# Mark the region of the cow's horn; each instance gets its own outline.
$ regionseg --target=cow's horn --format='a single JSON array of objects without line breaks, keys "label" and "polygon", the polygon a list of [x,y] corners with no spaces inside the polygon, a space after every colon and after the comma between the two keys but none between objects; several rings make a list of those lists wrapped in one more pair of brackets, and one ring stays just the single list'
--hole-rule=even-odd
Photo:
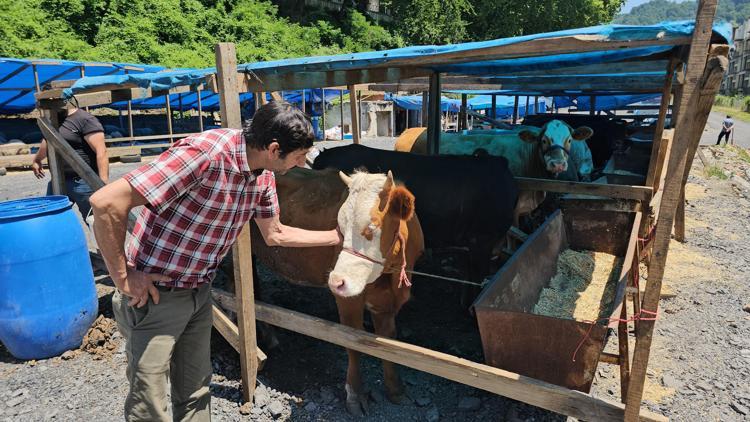
[{"label": "cow's horn", "polygon": [[344,173],[340,171],[339,170],[339,175],[342,181],[349,187],[351,186],[352,182],[352,178]]},{"label": "cow's horn", "polygon": [[386,182],[384,186],[384,190],[390,190],[390,189],[394,184],[394,180],[392,172],[389,170],[387,173],[387,177]]}]

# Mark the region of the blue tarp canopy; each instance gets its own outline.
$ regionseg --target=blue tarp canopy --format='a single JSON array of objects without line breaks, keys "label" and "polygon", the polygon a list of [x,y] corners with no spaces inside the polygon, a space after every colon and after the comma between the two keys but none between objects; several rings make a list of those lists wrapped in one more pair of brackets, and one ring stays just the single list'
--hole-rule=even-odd
[{"label": "blue tarp canopy", "polygon": [[[620,95],[596,96],[594,110],[599,111],[612,110],[622,106],[660,99],[661,94],[643,94],[639,95]],[[558,96],[554,97],[554,102],[556,107],[567,107],[576,106],[578,110],[587,111],[591,110],[591,105],[590,96]]]},{"label": "blue tarp canopy", "polygon": [[[394,101],[397,106],[409,110],[422,110],[422,95],[401,96],[386,94],[385,99]],[[499,117],[512,115],[515,100],[513,96],[497,96],[496,109],[496,115]],[[492,106],[492,95],[478,95],[467,99],[467,105],[470,110],[491,110]],[[441,110],[444,111],[458,112],[461,105],[461,100],[448,98],[443,96],[441,99]],[[536,113],[540,113],[545,111],[545,101],[543,97],[538,99]],[[519,103],[519,116],[525,115],[525,101],[523,104]],[[529,105],[530,112],[534,113],[534,100],[531,99]]]},{"label": "blue tarp canopy", "polygon": [[[393,82],[438,71],[449,75],[480,76],[500,85],[519,86],[504,93],[536,95],[561,92],[571,95],[581,92],[603,94],[631,94],[637,92],[636,85],[650,90],[663,85],[665,62],[673,50],[690,43],[695,24],[690,20],[642,26],[626,25],[604,25],[486,41],[438,46],[414,46],[382,51],[289,59],[238,65],[238,70],[254,74],[250,81],[263,81],[263,85],[250,86],[251,90],[275,91],[336,85]],[[145,74],[135,74],[81,79],[65,92],[64,98],[98,88],[105,89],[112,84],[130,84],[157,90],[201,83],[215,68]],[[716,22],[713,27],[713,42],[731,44],[731,26],[725,22]],[[555,46],[550,46],[548,55],[541,54],[536,42],[556,39]],[[630,46],[630,42],[638,42],[639,46]],[[591,81],[600,81],[595,86]]]}]

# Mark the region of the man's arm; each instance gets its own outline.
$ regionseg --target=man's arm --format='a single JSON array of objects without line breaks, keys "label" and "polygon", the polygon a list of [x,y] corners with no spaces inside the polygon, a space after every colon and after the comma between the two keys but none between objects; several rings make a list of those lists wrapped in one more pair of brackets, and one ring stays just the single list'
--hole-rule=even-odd
[{"label": "man's arm", "polygon": [[343,240],[338,230],[318,231],[307,230],[284,225],[280,221],[278,215],[270,218],[256,218],[254,219],[265,241],[268,246],[299,247],[332,246],[340,244]]},{"label": "man's arm", "polygon": [[124,248],[129,211],[134,207],[147,204],[147,200],[124,179],[119,179],[114,182],[103,187],[94,193],[90,198],[90,202],[94,217],[94,234],[111,277],[117,288],[124,294],[131,298],[128,305],[141,307],[147,303],[149,294],[153,297],[154,304],[159,302],[159,294],[152,282],[157,281],[169,281],[168,277],[157,274],[145,274],[127,266]]},{"label": "man's arm", "polygon": [[96,158],[99,176],[105,184],[108,183],[109,173],[109,161],[106,148],[105,136],[103,132],[94,132],[84,136],[84,138],[96,154]]},{"label": "man's arm", "polygon": [[35,176],[39,179],[45,178],[45,174],[43,168],[43,161],[47,156],[47,143],[45,139],[42,139],[40,146],[32,161],[32,169]]}]

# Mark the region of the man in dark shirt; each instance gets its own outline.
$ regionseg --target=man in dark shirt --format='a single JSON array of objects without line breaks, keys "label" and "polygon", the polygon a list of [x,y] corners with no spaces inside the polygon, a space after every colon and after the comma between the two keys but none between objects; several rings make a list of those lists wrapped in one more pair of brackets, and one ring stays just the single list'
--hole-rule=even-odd
[{"label": "man in dark shirt", "polygon": [[[59,129],[60,134],[83,160],[88,165],[97,173],[104,183],[108,183],[109,165],[103,127],[96,117],[81,108],[69,109]],[[90,209],[89,198],[93,192],[87,183],[75,173],[73,169],[65,162],[64,167],[65,184],[67,196],[77,205],[85,221]],[[33,160],[32,168],[37,178],[41,179],[45,177],[42,162],[47,156],[47,140],[42,140],[40,147]],[[47,189],[47,195],[52,194],[51,181]]]}]

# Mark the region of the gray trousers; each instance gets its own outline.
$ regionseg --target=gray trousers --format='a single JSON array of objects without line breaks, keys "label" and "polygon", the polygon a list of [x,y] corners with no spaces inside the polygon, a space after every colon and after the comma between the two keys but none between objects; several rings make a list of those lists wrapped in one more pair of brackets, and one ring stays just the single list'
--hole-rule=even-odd
[{"label": "gray trousers", "polygon": [[129,298],[115,291],[112,301],[115,317],[119,328],[126,340],[127,367],[126,372],[130,387],[125,403],[125,420],[130,421],[168,421],[167,380],[171,383],[172,420],[177,421],[210,421],[210,398],[209,385],[212,373],[210,358],[210,341],[212,322],[212,308],[209,283],[195,289],[160,289],[160,301],[157,306],[151,300],[142,308],[127,306]]}]

